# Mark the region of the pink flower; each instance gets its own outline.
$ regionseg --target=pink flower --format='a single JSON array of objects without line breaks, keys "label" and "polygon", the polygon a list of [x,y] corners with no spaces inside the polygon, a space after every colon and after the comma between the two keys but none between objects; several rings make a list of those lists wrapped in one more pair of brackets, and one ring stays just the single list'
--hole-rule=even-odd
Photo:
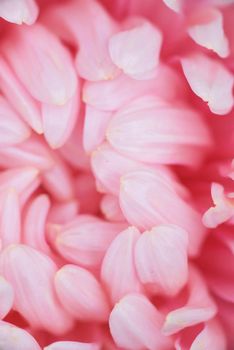
[{"label": "pink flower", "polygon": [[0,0],[0,258],[0,349],[9,350],[232,350],[234,346],[234,139],[234,30],[234,4],[233,0],[9,0]]}]

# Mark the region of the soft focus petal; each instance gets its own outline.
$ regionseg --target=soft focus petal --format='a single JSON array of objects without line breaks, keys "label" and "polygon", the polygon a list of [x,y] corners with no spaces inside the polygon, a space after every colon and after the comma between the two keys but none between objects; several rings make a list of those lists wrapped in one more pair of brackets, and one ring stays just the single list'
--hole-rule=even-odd
[{"label": "soft focus petal", "polygon": [[116,237],[108,248],[102,263],[101,272],[101,279],[107,290],[111,300],[113,304],[119,301],[121,298],[129,293],[132,293],[141,291],[141,287],[136,273],[134,257],[134,253],[135,247],[137,240],[140,236],[140,232],[134,227],[130,227],[122,232]]},{"label": "soft focus petal", "polygon": [[129,294],[120,300],[115,306],[110,315],[109,323],[112,336],[119,347],[134,350],[140,350],[146,348],[150,350],[159,349],[165,350],[170,348],[170,339],[163,336],[160,330],[163,322],[163,317],[155,307],[150,302],[147,298],[139,294]]},{"label": "soft focus petal", "polygon": [[101,349],[100,345],[93,343],[86,343],[67,341],[58,341],[60,342],[56,342],[45,347],[44,350],[101,350]]},{"label": "soft focus petal", "polygon": [[38,16],[38,7],[36,1],[32,0],[1,0],[0,12],[0,16],[9,22],[18,24],[22,24],[24,23],[30,25],[32,25],[36,20]]},{"label": "soft focus petal", "polygon": [[208,9],[203,9],[196,11],[189,18],[188,28],[188,32],[191,37],[195,42],[208,49],[212,50],[222,57],[227,57],[229,54],[229,46],[228,41],[223,29],[223,17],[221,11],[214,8],[206,8]]},{"label": "soft focus petal", "polygon": [[234,99],[232,90],[234,81],[233,74],[227,70],[223,64],[205,55],[200,53],[196,53],[186,57],[182,58],[181,62],[184,73],[189,84],[194,93],[200,97],[203,101],[207,102],[209,107],[212,112],[216,114],[223,115],[229,113],[233,107]]},{"label": "soft focus petal", "polygon": [[74,317],[83,321],[95,321],[104,322],[108,319],[109,313],[109,306],[107,300],[101,285],[95,277],[86,269],[73,265],[65,265],[56,273],[55,280],[55,288],[59,299],[64,308]]},{"label": "soft focus petal", "polygon": [[107,194],[102,197],[102,198],[100,205],[101,210],[107,220],[112,221],[124,221],[124,217],[120,208],[119,204],[118,197],[110,194]]},{"label": "soft focus petal", "polygon": [[[1,276],[0,277],[0,301],[1,299],[0,306],[0,318],[3,319],[9,312],[13,306],[14,298],[14,291],[11,285]],[[1,330],[0,333],[1,335]]]},{"label": "soft focus petal", "polygon": [[41,350],[41,348],[34,338],[27,332],[23,329],[15,326],[12,324],[5,322],[1,322],[0,325],[0,343],[2,347],[2,349],[7,350]]},{"label": "soft focus petal", "polygon": [[[160,51],[162,40],[162,35],[158,29],[148,22],[143,22],[128,30],[122,31],[112,36],[109,42],[109,47],[110,55],[114,63],[126,74],[133,78],[140,79],[147,79],[147,73],[155,69],[158,64]],[[142,50],[142,45],[144,42],[144,50]]]},{"label": "soft focus petal", "polygon": [[56,272],[56,265],[49,257],[25,245],[11,245],[2,252],[0,258],[0,270],[3,276],[12,284],[15,293],[14,308],[24,316],[30,324],[37,328],[43,328],[53,333],[58,334],[67,331],[71,326],[71,321],[59,304],[56,298],[55,292],[53,288],[53,279]]},{"label": "soft focus petal", "polygon": [[135,252],[135,260],[137,272],[142,283],[146,284],[148,286],[150,294],[154,292],[169,295],[174,295],[178,293],[186,283],[188,278],[187,233],[180,228],[172,225],[162,225],[153,228],[149,231],[144,232],[137,241]]},{"label": "soft focus petal", "polygon": [[225,350],[226,348],[226,340],[224,332],[220,324],[217,320],[213,320],[206,323],[205,324],[204,328],[201,333],[198,334],[198,335],[192,344],[190,350],[197,350],[201,349],[208,350],[212,349],[213,350]]}]

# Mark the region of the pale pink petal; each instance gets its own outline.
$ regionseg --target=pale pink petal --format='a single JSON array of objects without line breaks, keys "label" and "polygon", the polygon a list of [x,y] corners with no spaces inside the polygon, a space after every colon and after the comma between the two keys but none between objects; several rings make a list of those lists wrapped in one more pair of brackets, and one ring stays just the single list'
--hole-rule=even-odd
[{"label": "pale pink petal", "polygon": [[206,350],[225,350],[227,349],[226,345],[226,336],[220,324],[217,320],[212,320],[206,323],[205,324],[204,329],[200,332],[193,342],[191,348],[190,346],[190,350],[201,350],[199,349]]},{"label": "pale pink petal", "polygon": [[41,348],[34,338],[27,332],[23,329],[15,326],[12,324],[5,322],[0,321],[0,342],[2,349],[7,350],[41,350]]},{"label": "pale pink petal", "polygon": [[227,221],[234,216],[234,203],[225,195],[223,186],[217,183],[212,183],[211,188],[211,195],[215,206],[210,208],[204,213],[203,218],[203,222],[206,227],[210,228],[214,228],[223,223]]},{"label": "pale pink petal", "polygon": [[41,139],[37,138],[33,135],[32,137],[23,142],[19,145],[8,147],[0,148],[0,165],[5,168],[13,168],[27,166],[31,166],[36,168],[39,170],[47,170],[53,166],[55,161],[50,151],[45,143]]},{"label": "pale pink petal", "polygon": [[76,95],[69,100],[62,106],[58,106],[46,104],[42,104],[42,114],[44,133],[46,139],[51,148],[55,149],[60,147],[65,144],[65,143],[69,138],[75,126],[79,113],[79,102],[77,96],[79,96],[79,92],[78,89],[75,93]]},{"label": "pale pink petal", "polygon": [[43,184],[48,192],[50,193],[52,197],[59,201],[65,201],[73,199],[75,197],[74,184],[72,173],[71,169],[68,166],[59,155],[54,154],[55,164],[49,170],[45,171],[42,175],[42,180]]},{"label": "pale pink petal", "polygon": [[80,205],[78,201],[76,200],[66,201],[68,202],[58,203],[54,203],[49,213],[48,220],[50,222],[54,222],[58,224],[64,224],[69,221],[75,218],[77,215],[79,211]]},{"label": "pale pink petal", "polygon": [[26,320],[34,327],[39,328],[43,328],[53,333],[58,334],[65,332],[72,326],[71,320],[59,304],[56,297],[53,285],[53,279],[57,269],[55,263],[47,256],[39,252],[28,246],[22,245],[11,245],[2,252],[0,258],[0,270],[3,276],[10,282],[14,289],[15,294],[14,305],[14,309],[21,313]]},{"label": "pale pink petal", "polygon": [[166,335],[171,335],[176,333],[180,331],[185,328],[207,321],[213,318],[217,312],[217,308],[213,300],[209,294],[207,286],[205,281],[199,273],[195,268],[190,267],[189,276],[189,297],[186,305],[180,308],[171,311],[167,314],[166,319],[163,326],[163,333]]},{"label": "pale pink petal", "polygon": [[86,107],[84,124],[83,137],[83,144],[85,151],[89,153],[90,152],[92,151],[104,141],[106,128],[109,121],[112,116],[110,112],[99,110],[88,105]]},{"label": "pale pink petal", "polygon": [[223,115],[229,113],[233,107],[234,99],[232,91],[234,82],[233,74],[230,73],[222,63],[203,54],[199,53],[195,53],[181,59],[181,62],[184,73],[189,84],[194,93],[207,103],[211,111],[216,114]]},{"label": "pale pink petal", "polygon": [[83,268],[73,265],[65,265],[56,273],[55,280],[55,288],[59,299],[65,310],[78,319],[85,321],[93,321],[104,322],[108,320],[109,312],[109,307],[108,302],[101,285],[91,272]]},{"label": "pale pink petal", "polygon": [[174,100],[180,97],[185,98],[186,94],[185,87],[181,78],[175,71],[168,66],[164,65],[159,65],[154,79],[143,81],[138,81],[123,74],[116,78],[110,81],[94,82],[85,82],[83,90],[83,101],[89,105],[101,110],[113,111],[118,109],[130,101],[145,94],[150,94],[170,100]]},{"label": "pale pink petal", "polygon": [[155,293],[170,295],[175,295],[183,288],[187,281],[188,277],[188,263],[187,248],[188,242],[187,233],[182,229],[176,226],[170,225],[161,225],[153,228],[149,231],[144,232],[137,241],[135,251],[135,262],[137,271],[140,281],[148,287],[150,293]]},{"label": "pale pink petal", "polygon": [[102,263],[101,272],[101,281],[105,286],[107,290],[113,305],[121,299],[121,298],[129,293],[140,292],[141,290],[141,286],[136,273],[134,258],[134,253],[135,247],[137,240],[140,236],[140,232],[134,227],[130,227],[122,232],[116,237],[108,248]]},{"label": "pale pink petal", "polygon": [[192,205],[188,203],[188,199],[182,197],[180,191],[178,194],[178,189],[175,180],[171,179],[161,170],[142,170],[129,173],[121,177],[120,198],[120,206],[128,222],[142,230],[149,229],[158,224],[174,224],[184,229],[188,232],[189,246],[189,255],[196,255],[199,251],[201,245],[205,237],[205,229],[202,224],[200,215]]},{"label": "pale pink petal", "polygon": [[185,0],[163,0],[164,3],[172,10],[178,13],[180,13],[182,9],[184,1]]},{"label": "pale pink petal", "polygon": [[199,113],[185,106],[175,104],[171,105],[153,96],[144,96],[130,103],[115,113],[108,125],[106,134],[109,142],[116,150],[123,154],[139,161],[154,163],[195,165],[199,160],[204,152],[201,153],[201,147],[205,150],[212,145],[211,137],[208,129]]},{"label": "pale pink petal", "polygon": [[8,103],[3,96],[0,95],[0,145],[1,147],[14,145],[22,142],[29,138],[31,130],[30,129],[18,116],[11,107]]},{"label": "pale pink petal", "polygon": [[50,253],[50,250],[45,238],[45,226],[48,213],[51,204],[48,196],[44,194],[41,194],[31,201],[27,210],[24,214],[23,235],[23,243],[45,253]]},{"label": "pale pink petal", "polygon": [[32,0],[1,0],[0,12],[0,16],[9,22],[19,24],[19,25],[24,23],[30,25],[32,25],[36,20],[38,16],[39,10],[36,1]]},{"label": "pale pink petal", "polygon": [[[1,299],[0,306],[0,318],[3,319],[9,312],[12,309],[14,300],[14,291],[12,287],[9,283],[9,282],[5,280],[1,275],[0,278],[0,301]],[[0,333],[1,335],[1,330]],[[1,340],[0,342],[1,344]]]},{"label": "pale pink petal", "polygon": [[21,238],[21,211],[20,206],[19,197],[14,187],[12,187],[6,190],[1,208],[0,223],[0,235],[1,239],[2,247],[6,247],[7,245],[12,244],[19,243]]},{"label": "pale pink petal", "polygon": [[20,82],[11,70],[6,61],[0,56],[0,75],[1,89],[4,94],[21,117],[24,120],[30,125],[33,130],[40,134],[43,132],[42,125],[42,121],[40,113],[39,108],[34,100],[30,95],[26,89],[22,86]]},{"label": "pale pink petal", "polygon": [[[162,36],[160,31],[149,22],[143,21],[136,26],[127,30],[119,32],[113,36],[111,38],[109,42],[109,51],[113,62],[127,75],[136,79],[147,79],[147,74],[152,71],[155,70],[159,62],[159,58],[162,41]],[[144,50],[142,50],[142,45],[144,45]]]},{"label": "pale pink petal", "polygon": [[[91,216],[86,218],[86,216],[81,215],[77,222],[76,222],[70,227],[61,227],[58,234],[55,242],[56,248],[61,255],[68,261],[85,267],[94,268],[99,267],[107,249],[110,244],[120,231],[121,232],[127,226],[126,224],[116,223],[109,223]],[[84,217],[84,221],[82,223],[82,218]]]},{"label": "pale pink petal", "polygon": [[110,330],[115,342],[119,347],[134,350],[138,350],[147,349],[151,350],[160,349],[165,350],[170,348],[170,338],[164,337],[160,331],[163,321],[163,317],[155,307],[150,302],[147,298],[139,294],[129,294],[120,300],[115,306],[111,312],[109,322]]},{"label": "pale pink petal", "polygon": [[118,197],[110,194],[107,194],[103,196],[100,203],[100,208],[103,214],[107,220],[112,221],[124,221],[125,219],[120,208],[119,203]]},{"label": "pale pink petal", "polygon": [[17,31],[13,31],[11,36],[3,43],[2,48],[4,54],[18,77],[33,97],[42,102],[61,106],[65,104],[75,93],[77,85],[77,79],[70,55],[68,51],[53,34],[49,32],[46,28],[38,24],[31,27],[24,27]]},{"label": "pale pink petal", "polygon": [[69,341],[61,341],[50,344],[50,345],[45,347],[44,350],[101,350],[101,346],[99,344],[91,343],[85,343]]},{"label": "pale pink petal", "polygon": [[223,17],[222,12],[214,8],[205,8],[194,12],[190,16],[188,20],[188,32],[191,38],[198,44],[208,49],[212,50],[222,57],[227,57],[229,54],[229,46],[227,37],[225,35],[223,27]]}]

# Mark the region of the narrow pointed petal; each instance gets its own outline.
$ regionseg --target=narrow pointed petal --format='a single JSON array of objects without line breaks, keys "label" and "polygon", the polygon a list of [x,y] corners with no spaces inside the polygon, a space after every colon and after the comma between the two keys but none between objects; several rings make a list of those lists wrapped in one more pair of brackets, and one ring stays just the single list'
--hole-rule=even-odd
[{"label": "narrow pointed petal", "polygon": [[130,227],[122,232],[116,237],[108,248],[102,263],[101,272],[101,281],[105,286],[107,290],[113,305],[117,302],[123,297],[129,293],[140,292],[141,290],[141,286],[137,276],[135,265],[134,257],[134,253],[135,247],[137,240],[140,236],[140,232],[134,227]]},{"label": "narrow pointed petal", "polygon": [[208,289],[204,280],[197,270],[190,268],[189,277],[190,278],[189,285],[189,297],[186,305],[178,309],[173,310],[167,314],[166,319],[163,326],[163,333],[168,336],[176,333],[180,331],[185,328],[207,321],[211,319],[215,316],[217,312],[217,308],[213,300],[209,294]]},{"label": "narrow pointed petal", "polygon": [[56,273],[55,280],[55,288],[59,299],[64,308],[77,319],[84,321],[89,321],[104,322],[108,319],[109,313],[109,306],[105,295],[101,285],[91,272],[83,268],[73,265],[65,265]]},{"label": "narrow pointed petal", "polygon": [[206,323],[205,324],[204,329],[200,332],[192,344],[190,350],[200,350],[201,348],[205,350],[226,350],[227,348],[226,340],[226,336],[220,324],[217,320],[212,320]]},{"label": "narrow pointed petal", "polygon": [[40,113],[39,108],[36,103],[27,91],[22,85],[10,68],[4,58],[0,57],[0,75],[1,89],[4,94],[7,98],[11,104],[19,114],[24,121],[35,131],[39,134],[43,133],[42,124],[42,119]]},{"label": "narrow pointed petal", "polygon": [[23,243],[45,253],[51,253],[45,237],[45,226],[47,217],[50,207],[50,201],[48,196],[44,194],[41,194],[31,201],[24,216],[23,235]]},{"label": "narrow pointed petal", "polygon": [[49,257],[25,245],[11,245],[2,252],[0,258],[0,270],[3,276],[10,282],[14,289],[15,294],[14,307],[29,323],[31,325],[36,328],[43,328],[52,333],[59,334],[67,331],[72,325],[71,321],[56,299],[55,291],[53,285],[53,279],[56,272],[56,265]]},{"label": "narrow pointed petal", "polygon": [[42,104],[42,114],[44,133],[46,139],[51,148],[55,149],[62,147],[69,138],[75,126],[79,113],[79,102],[77,97],[79,94],[79,90],[74,93],[77,94],[73,97],[62,106],[58,106],[46,104]]},{"label": "narrow pointed petal", "polygon": [[180,97],[184,98],[186,96],[186,92],[184,84],[180,76],[172,69],[168,66],[164,65],[159,65],[156,76],[152,79],[144,81],[139,81],[122,74],[118,77],[110,81],[94,82],[85,82],[83,90],[83,101],[87,104],[99,109],[109,111],[113,111],[117,110],[130,101],[143,95],[150,94],[172,101]]},{"label": "narrow pointed petal", "polygon": [[77,85],[77,79],[70,55],[66,48],[60,42],[57,38],[42,25],[36,24],[31,27],[24,27],[19,31],[13,31],[8,39],[3,43],[3,52],[5,56],[10,63],[17,76],[34,98],[42,102],[61,106],[65,104],[75,93]]},{"label": "narrow pointed petal", "polygon": [[[14,300],[14,291],[12,287],[9,283],[9,282],[5,280],[1,275],[0,278],[0,301],[1,299],[0,308],[0,319],[3,319],[9,312],[12,309]],[[0,332],[1,334],[1,330]]]},{"label": "narrow pointed petal", "polygon": [[128,222],[133,225],[142,230],[147,230],[158,224],[174,224],[184,229],[188,232],[189,248],[189,255],[196,255],[199,251],[201,245],[205,237],[205,229],[202,224],[200,215],[196,210],[189,202],[189,198],[184,198],[178,190],[176,182],[165,175],[163,171],[142,170],[129,173],[121,177],[120,200],[120,206]]},{"label": "narrow pointed petal", "polygon": [[188,32],[191,38],[198,44],[217,53],[220,57],[224,58],[229,55],[229,45],[227,37],[225,35],[223,27],[223,17],[222,12],[217,9],[213,8],[205,8],[200,10],[196,11],[189,17],[188,22]]},{"label": "narrow pointed petal", "polygon": [[7,102],[4,97],[0,95],[0,145],[1,147],[5,146],[9,146],[21,143],[22,142],[29,138],[30,134],[30,129],[18,116]]},{"label": "narrow pointed petal", "polygon": [[149,231],[144,232],[137,241],[135,251],[135,260],[137,272],[141,282],[145,284],[149,288],[149,292],[170,295],[176,295],[186,284],[188,277],[188,261],[187,250],[188,240],[186,231],[176,226],[170,225],[161,225],[153,228]]},{"label": "narrow pointed petal", "polygon": [[100,208],[103,214],[107,220],[112,221],[124,221],[125,219],[119,205],[119,202],[118,197],[110,194],[107,194],[103,196],[100,203]]},{"label": "narrow pointed petal", "polygon": [[203,54],[191,54],[190,56],[184,57],[181,61],[183,71],[188,82],[190,86],[194,93],[207,103],[211,111],[215,114],[224,115],[230,112],[233,107],[234,103],[233,90],[234,79],[232,74],[227,70],[223,64],[216,60],[208,57]]},{"label": "narrow pointed petal", "polygon": [[214,228],[230,219],[234,216],[234,205],[230,199],[225,195],[223,186],[217,183],[212,183],[211,188],[211,195],[215,206],[210,208],[204,213],[203,218],[203,222],[206,227],[210,228]]},{"label": "narrow pointed petal", "polygon": [[0,321],[0,343],[2,347],[2,349],[7,350],[42,350],[41,348],[34,338],[27,332],[21,328],[17,327],[12,324],[5,322]]},{"label": "narrow pointed petal", "polygon": [[[147,74],[153,70],[155,70],[159,62],[159,58],[162,41],[162,35],[160,31],[150,23],[145,21],[143,21],[136,26],[127,30],[119,32],[113,36],[111,38],[109,42],[109,50],[112,61],[127,75],[136,79],[147,79]],[[144,47],[142,51],[142,43],[148,43]],[[151,40],[147,40],[150,36]]]},{"label": "narrow pointed petal", "polygon": [[1,239],[2,247],[5,247],[12,244],[20,243],[21,237],[21,210],[20,206],[19,197],[15,189],[10,187],[6,192],[4,196],[3,203],[1,207],[0,224]]},{"label": "narrow pointed petal", "polygon": [[201,147],[204,151],[212,145],[212,143],[209,131],[200,115],[195,111],[187,107],[172,105],[168,104],[161,100],[152,96],[145,96],[134,101],[115,113],[108,126],[106,134],[109,142],[119,152],[136,160],[150,163],[194,165],[202,158]]},{"label": "narrow pointed petal", "polygon": [[126,348],[132,350],[140,350],[144,348],[151,350],[160,349],[165,350],[170,348],[170,339],[163,336],[160,331],[163,321],[163,317],[147,298],[139,294],[129,294],[120,300],[113,309],[110,315],[109,324],[111,333],[114,340],[117,345],[122,348]]},{"label": "narrow pointed petal", "polygon": [[101,346],[99,344],[91,343],[86,343],[67,341],[58,341],[60,342],[56,342],[45,347],[44,350],[101,350]]},{"label": "narrow pointed petal", "polygon": [[70,227],[61,227],[56,239],[55,243],[57,251],[68,261],[89,268],[95,268],[99,267],[107,249],[110,244],[119,232],[120,232],[128,225],[120,223],[109,223],[91,216],[91,217],[82,222],[82,217],[87,217],[80,215],[75,223]]},{"label": "narrow pointed petal", "polygon": [[32,25],[36,20],[38,16],[39,10],[37,4],[34,0],[3,0],[1,1],[0,12],[0,17],[4,18],[6,21],[20,25],[24,23],[30,25]]},{"label": "narrow pointed petal", "polygon": [[85,116],[83,136],[83,144],[85,151],[89,153],[94,150],[104,141],[106,128],[109,121],[112,116],[113,115],[109,112],[99,110],[87,105],[86,107]]}]

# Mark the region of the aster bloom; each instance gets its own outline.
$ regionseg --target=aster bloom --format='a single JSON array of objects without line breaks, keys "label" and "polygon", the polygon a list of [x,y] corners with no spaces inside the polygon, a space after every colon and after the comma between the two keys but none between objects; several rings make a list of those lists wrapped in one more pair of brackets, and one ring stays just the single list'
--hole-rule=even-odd
[{"label": "aster bloom", "polygon": [[0,0],[0,349],[8,350],[234,350],[234,93],[234,0],[228,0],[12,0]]}]

